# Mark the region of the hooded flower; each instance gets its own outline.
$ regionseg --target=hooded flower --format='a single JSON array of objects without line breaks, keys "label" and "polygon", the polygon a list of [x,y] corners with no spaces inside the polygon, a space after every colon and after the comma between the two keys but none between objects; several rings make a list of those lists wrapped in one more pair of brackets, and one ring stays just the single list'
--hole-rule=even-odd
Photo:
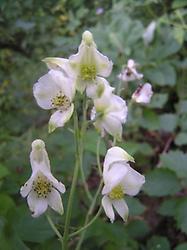
[{"label": "hooded flower", "polygon": [[127,221],[129,211],[126,203],[124,199],[124,195],[126,194],[131,196],[135,196],[140,190],[145,181],[145,177],[129,166],[128,161],[133,161],[133,159],[127,152],[122,149],[118,147],[111,147],[107,152],[104,162],[103,174],[104,186],[102,192],[103,196],[102,201],[102,205],[107,216],[112,223],[115,219],[114,208],[124,221]]},{"label": "hooded flower", "polygon": [[145,85],[140,85],[133,94],[132,97],[133,100],[138,103],[148,104],[150,101],[153,94],[152,88],[151,84],[147,83],[143,84]]},{"label": "hooded flower", "polygon": [[139,79],[143,78],[143,74],[137,72],[136,66],[137,66],[134,60],[130,59],[129,59],[127,63],[127,65],[121,72],[118,76],[118,78],[122,81],[126,82],[131,81],[133,81],[137,79],[139,80]]},{"label": "hooded flower", "polygon": [[59,192],[64,194],[65,190],[65,186],[54,177],[51,173],[50,164],[47,153],[45,149],[45,143],[41,140],[38,139],[32,142],[32,150],[30,154],[30,159],[32,170],[31,176],[27,182],[21,187],[20,192],[23,198],[27,197],[27,201],[33,217],[37,217],[44,213],[47,209],[48,205],[53,209],[62,215],[64,211],[62,201]]},{"label": "hooded flower", "polygon": [[147,27],[144,32],[143,35],[144,44],[147,45],[151,43],[154,37],[154,35],[156,27],[156,22],[154,21],[152,21]]},{"label": "hooded flower", "polygon": [[110,93],[110,95],[107,91],[99,98],[94,99],[94,106],[91,112],[91,120],[94,121],[94,125],[99,132],[101,132],[101,135],[104,136],[106,132],[113,136],[114,137],[118,140],[121,140],[122,132],[122,124],[126,123],[127,115],[128,111],[127,110],[126,102],[120,97],[116,95]]},{"label": "hooded flower", "polygon": [[49,132],[53,132],[57,127],[63,127],[66,122],[71,118],[74,108],[74,104],[72,103],[75,93],[75,87],[74,83],[72,79],[68,77],[62,72],[58,70],[51,69],[50,71],[39,79],[37,83],[34,84],[33,90],[34,96],[39,106],[44,109],[54,109],[56,110],[52,115],[49,122]]},{"label": "hooded flower", "polygon": [[112,69],[113,63],[109,60],[107,56],[105,56],[98,51],[91,32],[87,31],[85,31],[82,36],[82,41],[79,47],[78,52],[78,53],[69,57],[69,62],[70,66],[73,70],[76,76],[76,85],[77,89],[81,92],[83,92],[86,87],[96,82],[96,78],[97,76],[108,77],[110,74]]}]

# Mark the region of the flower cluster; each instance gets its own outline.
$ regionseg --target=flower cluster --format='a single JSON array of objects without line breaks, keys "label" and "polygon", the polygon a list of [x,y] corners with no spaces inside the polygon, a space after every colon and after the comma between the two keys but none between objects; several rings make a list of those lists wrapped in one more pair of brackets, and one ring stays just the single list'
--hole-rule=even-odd
[{"label": "flower cluster", "polygon": [[[48,110],[52,109],[54,111],[50,118],[48,128],[50,133],[59,127],[63,127],[70,119],[76,108],[76,104],[75,100],[77,91],[92,100],[92,106],[90,110],[90,119],[92,123],[103,137],[106,133],[114,137],[114,141],[121,140],[123,125],[126,121],[128,111],[126,101],[114,93],[115,90],[106,79],[111,74],[113,63],[109,59],[98,51],[92,35],[89,31],[85,31],[82,36],[82,40],[76,55],[71,55],[68,59],[53,57],[48,57],[43,60],[49,69],[48,73],[44,75],[34,84],[33,91],[37,104],[42,108]],[[145,181],[145,177],[130,167],[128,161],[134,162],[134,159],[125,151],[121,148],[115,146],[109,149],[105,157],[103,169],[103,176],[104,186],[102,192],[102,205],[106,214],[110,219],[112,223],[115,219],[113,207],[115,209],[125,222],[128,216],[128,208],[124,198],[125,194],[132,196],[137,194]],[[65,186],[56,180],[51,173],[49,161],[44,142],[38,139],[32,143],[32,150],[30,155],[30,159],[32,170],[32,174],[28,181],[21,188],[21,195],[26,198],[33,217],[39,216],[46,211],[48,205],[58,213],[63,214],[63,207],[60,193],[65,193]],[[132,81],[138,79],[142,79],[143,74],[137,72],[136,64],[131,58],[126,66],[119,76],[122,81]],[[148,103],[152,95],[152,89],[150,84],[146,83],[138,88],[132,95],[132,99],[139,103]]]},{"label": "flower cluster", "polygon": [[[143,78],[143,74],[139,73],[137,70],[137,65],[134,60],[130,59],[129,59],[127,63],[127,66],[124,67],[118,77],[122,82],[126,82],[126,83],[130,81],[140,80]],[[144,85],[142,84],[141,83],[132,95],[132,100],[138,103],[147,104],[149,103],[153,94],[152,87],[150,83],[145,83]]]}]

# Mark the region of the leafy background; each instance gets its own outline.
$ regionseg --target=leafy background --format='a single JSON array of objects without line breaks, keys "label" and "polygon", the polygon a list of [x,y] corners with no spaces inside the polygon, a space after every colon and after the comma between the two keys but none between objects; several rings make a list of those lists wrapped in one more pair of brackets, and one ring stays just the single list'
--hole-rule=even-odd
[{"label": "leafy background", "polygon": [[[32,94],[33,83],[43,74],[48,71],[40,60],[48,56],[55,56],[66,57],[76,52],[83,31],[88,28],[93,32],[95,40],[100,51],[110,57],[114,63],[114,70],[108,81],[115,87],[119,84],[117,77],[123,64],[130,58],[136,59],[140,66],[140,71],[144,73],[145,80],[152,83],[154,91],[152,102],[146,107],[134,104],[130,106],[128,123],[124,127],[123,141],[119,144],[136,158],[135,168],[146,176],[146,182],[141,193],[135,198],[126,197],[130,210],[130,217],[126,226],[119,218],[114,224],[110,224],[104,214],[87,230],[85,239],[82,249],[125,250],[167,250],[171,249],[180,250],[187,250],[187,152],[187,87],[186,83],[187,75],[187,4],[185,0],[143,0],[139,1],[127,0],[114,1],[58,0],[37,1],[31,0],[20,1],[7,0],[0,0],[0,7],[0,156],[0,250],[23,250],[60,249],[60,245],[44,216],[37,219],[31,217],[25,201],[20,197],[19,189],[29,176],[31,171],[28,158],[32,141],[37,138],[45,139],[53,171],[58,178],[64,182],[69,190],[74,162],[74,150],[72,134],[67,128],[59,129],[50,136],[47,132],[47,122],[49,118],[49,113],[39,108],[36,104]],[[85,150],[84,167],[88,184],[92,192],[96,190],[99,180],[96,170],[96,142],[97,134],[93,129],[89,129],[85,136]],[[85,197],[81,180],[78,186],[73,208],[72,231],[82,224],[88,207],[88,202]],[[145,46],[142,37],[144,30],[153,19],[157,22],[157,26],[154,39],[150,46]],[[129,99],[132,93],[136,88],[136,83],[130,83],[122,93],[124,99]],[[59,230],[63,231],[63,218],[49,210]],[[101,162],[108,146],[103,140],[101,151]],[[62,198],[66,208],[68,192]],[[77,239],[71,241],[72,250]],[[98,14],[98,8],[103,8],[103,13]]]}]

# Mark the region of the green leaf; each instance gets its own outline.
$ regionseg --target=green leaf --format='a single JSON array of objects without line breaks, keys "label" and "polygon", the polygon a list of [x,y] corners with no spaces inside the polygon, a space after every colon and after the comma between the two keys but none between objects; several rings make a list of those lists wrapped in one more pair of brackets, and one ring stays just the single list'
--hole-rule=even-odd
[{"label": "green leaf", "polygon": [[145,75],[151,83],[158,84],[156,85],[162,86],[166,86],[166,85],[170,86],[174,86],[176,83],[176,73],[174,67],[169,64],[163,63],[165,64],[160,64],[155,68],[150,69],[145,71]]},{"label": "green leaf", "polygon": [[148,240],[147,245],[147,249],[150,250],[170,250],[171,248],[170,249],[170,244],[167,238],[166,237],[158,236],[153,236],[152,238]]},{"label": "green leaf", "polygon": [[178,199],[174,198],[171,199],[167,200],[165,200],[163,201],[160,206],[158,210],[158,213],[164,216],[174,216],[176,212],[177,202],[178,204]]},{"label": "green leaf", "polygon": [[182,131],[187,131],[187,112],[186,114],[182,114],[180,118],[179,119],[179,125]]},{"label": "green leaf", "polygon": [[187,169],[186,165],[187,159],[187,154],[185,154],[181,151],[177,150],[175,151],[170,151],[161,155],[161,165],[166,168],[173,170],[179,178],[183,178],[187,177]]},{"label": "green leaf", "polygon": [[125,199],[129,208],[130,217],[131,216],[135,216],[140,215],[145,211],[145,207],[137,198],[133,197],[126,197]]},{"label": "green leaf", "polygon": [[157,114],[151,110],[145,109],[143,111],[143,116],[141,120],[140,121],[140,125],[144,128],[151,130],[158,130],[159,128],[159,119]]},{"label": "green leaf", "polygon": [[17,232],[20,238],[24,241],[35,242],[39,243],[44,241],[53,237],[54,233],[48,223],[44,215],[38,218],[32,218],[30,214],[28,215],[22,216],[19,222],[15,225],[15,229]]},{"label": "green leaf", "polygon": [[187,100],[183,100],[179,101],[179,103],[177,105],[177,112],[180,114],[187,113]]},{"label": "green leaf", "polygon": [[183,26],[178,26],[180,27],[174,27],[173,34],[177,42],[181,45],[183,44],[184,38],[185,33],[183,28],[181,27]]},{"label": "green leaf", "polygon": [[177,135],[175,139],[175,144],[179,146],[186,145],[187,145],[187,133],[184,133],[182,132],[178,134]]},{"label": "green leaf", "polygon": [[141,143],[141,144],[136,142],[130,141],[126,141],[128,142],[118,142],[117,144],[118,146],[123,148],[125,150],[131,155],[136,155],[134,154],[139,153],[143,155],[149,155],[149,156],[153,154],[154,153],[152,147],[147,143]]},{"label": "green leaf", "polygon": [[166,103],[168,99],[168,94],[154,94],[149,105],[148,106],[148,107],[155,108],[163,108]]},{"label": "green leaf", "polygon": [[186,250],[187,248],[187,242],[185,242],[180,244],[174,249],[177,250]]},{"label": "green leaf", "polygon": [[187,198],[183,198],[185,199],[182,199],[180,203],[178,204],[175,216],[175,220],[176,218],[178,229],[179,227],[181,231],[187,234]]},{"label": "green leaf", "polygon": [[15,206],[13,199],[9,196],[5,194],[0,194],[0,215],[7,216],[5,215],[9,212],[8,211],[12,210]]},{"label": "green leaf", "polygon": [[146,222],[141,220],[134,220],[130,222],[129,223],[126,227],[126,229],[128,233],[132,238],[139,239],[144,237],[148,234],[150,230]]},{"label": "green leaf", "polygon": [[156,196],[160,197],[168,195],[172,195],[175,194],[180,191],[180,184],[174,172],[167,169],[161,168],[157,168],[145,175],[147,176],[145,177],[146,181],[143,187],[144,192],[151,196]]},{"label": "green leaf", "polygon": [[175,128],[176,130],[177,124],[177,116],[174,114],[164,114],[159,116],[160,120],[160,130],[161,130],[169,132],[174,132]]},{"label": "green leaf", "polygon": [[10,174],[10,173],[6,167],[1,164],[0,165],[0,179],[4,178],[5,177]]},{"label": "green leaf", "polygon": [[180,8],[187,6],[187,4],[186,0],[174,0],[172,3],[172,7],[173,9]]}]

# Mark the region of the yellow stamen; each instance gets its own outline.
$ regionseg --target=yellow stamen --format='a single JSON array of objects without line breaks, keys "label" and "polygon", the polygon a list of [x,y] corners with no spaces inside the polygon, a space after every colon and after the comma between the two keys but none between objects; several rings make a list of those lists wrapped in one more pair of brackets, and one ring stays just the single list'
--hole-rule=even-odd
[{"label": "yellow stamen", "polygon": [[51,100],[52,105],[54,108],[66,110],[68,107],[69,109],[70,103],[70,101],[68,97],[64,95],[60,92],[58,95]]},{"label": "yellow stamen", "polygon": [[83,80],[87,81],[91,80],[94,80],[96,77],[96,69],[95,65],[90,65],[82,64],[80,70],[80,75],[82,79]]},{"label": "yellow stamen", "polygon": [[51,191],[52,187],[52,183],[44,176],[43,175],[39,175],[36,179],[37,180],[33,181],[33,189],[37,194],[38,198],[47,198],[47,196]]},{"label": "yellow stamen", "polygon": [[124,197],[124,191],[121,185],[117,185],[119,186],[114,187],[112,190],[109,194],[110,199],[114,200],[121,199]]}]

